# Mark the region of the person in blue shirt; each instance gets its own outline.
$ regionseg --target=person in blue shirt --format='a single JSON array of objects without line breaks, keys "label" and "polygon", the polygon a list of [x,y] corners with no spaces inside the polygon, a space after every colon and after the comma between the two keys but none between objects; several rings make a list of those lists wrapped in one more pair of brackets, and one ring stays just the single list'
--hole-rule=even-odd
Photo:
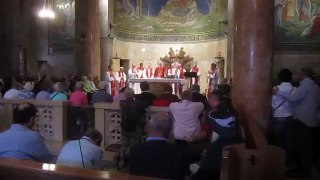
[{"label": "person in blue shirt", "polygon": [[71,141],[66,144],[65,145],[61,151],[57,159],[56,164],[74,167],[79,167],[95,169],[101,169],[101,165],[103,153],[102,149],[99,147],[101,143],[102,139],[102,136],[100,132],[96,130],[90,130],[80,139]]},{"label": "person in blue shirt", "polygon": [[67,95],[65,94],[64,93],[64,85],[62,83],[58,82],[56,82],[53,87],[54,91],[50,96],[50,100],[55,101],[67,101],[68,99]]},{"label": "person in blue shirt", "polygon": [[32,130],[32,129],[37,111],[37,108],[33,104],[29,103],[20,103],[14,110],[14,122],[9,129],[1,133],[0,134],[0,158],[22,159],[27,160],[31,160],[41,162],[45,162],[49,163],[52,162],[53,158],[44,142],[44,140],[39,133]]}]

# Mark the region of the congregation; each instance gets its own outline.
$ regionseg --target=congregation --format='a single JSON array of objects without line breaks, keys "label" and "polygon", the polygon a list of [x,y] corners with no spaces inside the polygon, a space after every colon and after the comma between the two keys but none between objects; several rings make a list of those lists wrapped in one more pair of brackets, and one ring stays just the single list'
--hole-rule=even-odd
[{"label": "congregation", "polygon": [[[235,111],[232,105],[231,84],[221,84],[211,89],[207,96],[200,93],[200,86],[196,84],[192,85],[191,90],[182,91],[180,98],[173,93],[172,85],[168,84],[164,88],[164,92],[158,97],[151,92],[148,82],[140,83],[141,94],[136,94],[132,88],[124,86],[113,96],[108,82],[101,81],[97,90],[92,76],[77,78],[70,74],[68,77],[60,79],[41,77],[36,80],[30,79],[22,81],[17,78],[1,78],[1,92],[4,99],[28,99],[62,101],[69,101],[74,106],[85,106],[100,102],[118,103],[121,111],[121,134],[122,144],[121,148],[115,157],[116,168],[120,171],[128,172],[132,174],[151,177],[175,179],[184,179],[189,176],[193,179],[219,179],[220,175],[223,147],[243,142],[243,133]],[[281,70],[278,75],[279,85],[273,88],[271,127],[268,137],[269,143],[283,148],[286,153],[287,177],[311,177],[313,165],[319,156],[319,123],[317,117],[320,106],[320,88],[313,80],[313,71],[309,68],[302,68],[299,75],[300,84],[296,88],[292,84],[292,74],[290,70],[286,69]],[[61,165],[86,168],[101,169],[103,151],[100,147],[102,138],[101,132],[91,129],[79,139],[70,141],[66,143],[57,157],[52,156],[40,135],[32,130],[37,110],[32,103],[20,103],[14,110],[13,123],[10,128],[0,133],[0,158],[28,159],[40,162],[51,162]],[[153,113],[150,120],[146,120],[145,113],[148,106],[161,106],[170,108],[170,113]]]}]

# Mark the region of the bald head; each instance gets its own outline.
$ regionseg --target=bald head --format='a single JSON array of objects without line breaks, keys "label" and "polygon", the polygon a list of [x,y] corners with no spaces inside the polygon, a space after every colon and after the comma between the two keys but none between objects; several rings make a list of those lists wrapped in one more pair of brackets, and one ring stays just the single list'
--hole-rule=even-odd
[{"label": "bald head", "polygon": [[148,125],[149,132],[149,136],[154,137],[159,137],[168,138],[169,135],[171,130],[172,124],[172,122],[168,114],[166,113],[155,113],[151,115],[151,118]]}]

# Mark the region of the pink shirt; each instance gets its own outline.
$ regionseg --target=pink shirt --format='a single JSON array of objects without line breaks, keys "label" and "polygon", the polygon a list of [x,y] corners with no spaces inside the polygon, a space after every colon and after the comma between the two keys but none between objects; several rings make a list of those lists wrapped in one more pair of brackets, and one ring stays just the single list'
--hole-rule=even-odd
[{"label": "pink shirt", "polygon": [[69,99],[72,105],[75,106],[83,106],[88,105],[88,102],[86,94],[81,91],[77,90],[70,95],[70,99]]},{"label": "pink shirt", "polygon": [[173,131],[175,139],[181,140],[185,140],[189,142],[191,142],[199,136],[201,132],[201,124],[199,119],[199,115],[203,112],[204,107],[203,103],[199,102],[193,102],[185,100],[181,102],[170,103],[170,110],[174,117],[174,120]]}]

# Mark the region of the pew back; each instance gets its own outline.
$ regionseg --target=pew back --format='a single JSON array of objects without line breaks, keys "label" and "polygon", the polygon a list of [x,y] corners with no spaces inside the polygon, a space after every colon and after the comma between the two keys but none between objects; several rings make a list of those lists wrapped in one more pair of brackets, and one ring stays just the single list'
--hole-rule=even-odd
[{"label": "pew back", "polygon": [[151,180],[155,178],[141,177],[119,172],[97,171],[97,170],[60,166],[52,164],[44,164],[36,162],[25,160],[4,159],[0,159],[0,179],[3,180],[20,179],[31,180],[40,180],[44,179],[49,180],[57,180],[55,179],[64,180],[95,180],[99,179],[108,180],[117,180],[115,179],[124,180]]}]

